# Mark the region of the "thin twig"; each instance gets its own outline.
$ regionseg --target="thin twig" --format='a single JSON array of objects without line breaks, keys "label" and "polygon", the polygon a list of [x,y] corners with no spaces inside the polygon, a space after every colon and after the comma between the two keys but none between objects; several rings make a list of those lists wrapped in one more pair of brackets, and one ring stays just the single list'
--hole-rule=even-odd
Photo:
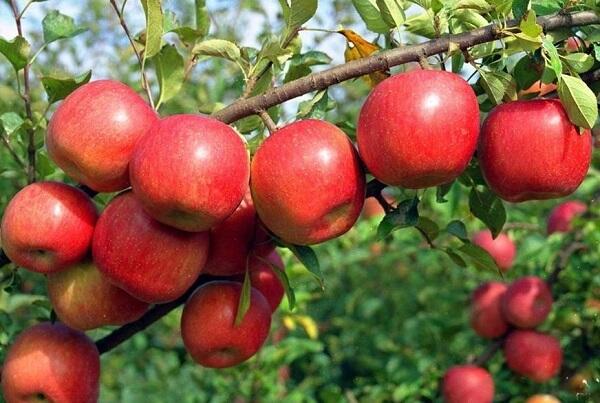
[{"label": "thin twig", "polygon": [[150,106],[154,109],[155,107],[148,79],[145,70],[144,62],[140,52],[139,52],[131,35],[125,20],[122,12],[117,5],[115,0],[109,0],[119,19],[119,22],[125,33],[129,41],[131,46],[140,66],[142,82],[142,86],[146,93]]},{"label": "thin twig", "polygon": [[268,112],[264,110],[261,110],[257,113],[269,131],[271,133],[272,133],[278,130],[278,128],[276,124],[268,113]]}]

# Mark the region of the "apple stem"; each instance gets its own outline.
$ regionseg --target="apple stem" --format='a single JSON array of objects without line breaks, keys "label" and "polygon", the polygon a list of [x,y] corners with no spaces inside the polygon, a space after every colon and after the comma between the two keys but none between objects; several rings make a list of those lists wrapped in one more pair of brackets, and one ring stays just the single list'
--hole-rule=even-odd
[{"label": "apple stem", "polygon": [[260,117],[270,133],[272,133],[278,130],[278,128],[276,124],[268,113],[267,111],[260,109],[257,113],[259,117]]},{"label": "apple stem", "polygon": [[418,62],[422,70],[432,70],[432,67],[429,62],[427,58],[427,55],[423,52],[424,53],[420,55],[418,59]]}]

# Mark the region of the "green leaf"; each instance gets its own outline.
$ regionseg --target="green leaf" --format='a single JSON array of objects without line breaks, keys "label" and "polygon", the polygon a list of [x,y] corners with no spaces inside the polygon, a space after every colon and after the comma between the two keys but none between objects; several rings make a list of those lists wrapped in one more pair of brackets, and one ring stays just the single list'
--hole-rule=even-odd
[{"label": "green leaf", "polygon": [[163,30],[163,19],[161,5],[161,0],[140,0],[145,14],[146,22],[145,29],[144,60],[152,57],[158,53],[161,49]]},{"label": "green leaf", "polygon": [[431,219],[423,216],[419,216],[417,223],[415,226],[423,232],[427,237],[431,241],[435,240],[439,235],[440,229],[437,223]]},{"label": "green leaf", "polygon": [[406,18],[404,11],[401,4],[398,0],[377,0],[376,4],[379,8],[382,16],[385,22],[391,27],[400,27],[403,25]]},{"label": "green leaf", "polygon": [[284,15],[286,25],[287,35],[294,33],[305,23],[315,15],[318,4],[318,0],[290,0],[289,7],[287,14]]},{"label": "green leaf", "polygon": [[419,214],[418,213],[418,206],[419,200],[417,197],[405,200],[399,203],[397,207],[384,216],[378,227],[377,232],[378,238],[382,239],[388,236],[392,232],[399,229],[414,226],[418,223]]},{"label": "green leaf", "polygon": [[307,118],[324,119],[327,108],[329,98],[327,90],[321,90],[316,93],[314,97],[310,100],[304,101],[300,103],[298,107],[297,118]]},{"label": "green leaf", "polygon": [[491,72],[480,70],[480,78],[479,82],[491,101],[496,105],[501,103],[505,96],[509,98],[513,98],[516,90],[516,84],[510,74],[500,71],[491,71]]},{"label": "green leaf", "polygon": [[538,63],[529,55],[524,55],[517,63],[514,68],[513,73],[518,89],[521,90],[531,87],[534,83],[540,79],[543,67]]},{"label": "green leaf", "polygon": [[158,100],[156,104],[158,106],[162,103],[167,101],[174,97],[181,89],[184,79],[184,59],[179,53],[174,45],[166,45],[153,60],[155,60],[157,79],[160,91]]},{"label": "green leaf", "polygon": [[492,7],[487,1],[483,0],[459,0],[455,7],[457,9],[473,9],[478,11],[483,12],[489,11]]},{"label": "green leaf", "polygon": [[48,44],[57,40],[69,38],[73,37],[87,30],[86,28],[77,28],[72,17],[62,14],[57,10],[52,10],[42,20],[44,43]]},{"label": "green leaf", "polygon": [[496,237],[500,232],[506,220],[506,212],[502,201],[493,193],[487,188],[480,190],[473,186],[469,195],[469,207],[471,212],[479,219],[491,230],[493,237]]},{"label": "green leaf", "polygon": [[205,0],[195,0],[196,20],[196,31],[203,37],[207,35],[209,31],[210,25],[210,17],[208,11],[206,7]]},{"label": "green leaf", "polygon": [[260,256],[256,256],[256,258],[269,266],[273,272],[277,277],[281,283],[284,289],[288,302],[290,310],[293,310],[295,306],[296,300],[294,291],[290,284],[288,276],[283,267],[279,267],[272,262]]},{"label": "green leaf", "polygon": [[387,33],[390,29],[383,19],[381,15],[380,11],[377,6],[376,0],[352,0],[353,5],[362,19],[365,23],[367,28],[371,31],[377,33]]},{"label": "green leaf", "polygon": [[525,14],[527,11],[529,6],[530,0],[513,0],[512,3],[512,10],[514,18],[518,20],[522,19]]},{"label": "green leaf", "polygon": [[221,39],[210,39],[199,43],[192,48],[192,53],[198,55],[205,55],[224,58],[238,63],[241,59],[241,52],[239,47],[232,42]]},{"label": "green leaf", "polygon": [[[406,20],[405,25],[407,31],[416,35],[422,36],[426,38],[431,39],[435,38],[437,34],[434,25],[434,15],[432,11],[426,11],[422,13],[415,16],[410,17]],[[443,22],[447,24],[447,21],[443,21]]]},{"label": "green leaf", "polygon": [[544,38],[542,44],[545,53],[549,59],[549,63],[546,63],[546,66],[550,68],[554,72],[556,77],[560,77],[562,74],[562,62],[559,55],[558,51],[552,42],[552,41],[547,38]]},{"label": "green leaf", "polygon": [[465,224],[462,221],[458,220],[452,220],[446,227],[446,232],[456,237],[462,241],[469,241],[467,231]]},{"label": "green leaf", "polygon": [[524,33],[520,32],[521,33],[514,34],[514,36],[517,40],[520,50],[528,52],[534,52],[542,46],[542,40],[541,35],[534,37],[528,35]]},{"label": "green leaf", "polygon": [[532,0],[532,9],[539,15],[546,15],[553,14],[561,10],[564,6],[565,0]]},{"label": "green leaf", "polygon": [[291,245],[286,245],[290,250],[298,259],[315,277],[318,281],[322,289],[324,289],[324,282],[321,270],[319,261],[315,253],[312,248],[308,246],[298,245],[293,245],[289,244]]},{"label": "green leaf", "polygon": [[568,114],[570,121],[575,125],[589,129],[593,127],[598,117],[598,109],[597,100],[595,94],[587,85],[584,81],[579,78],[565,75],[561,75],[559,78],[558,88],[557,89],[559,97]]},{"label": "green leaf", "polygon": [[563,56],[563,60],[567,63],[567,65],[577,73],[582,73],[587,71],[591,69],[595,62],[594,57],[588,54],[584,53],[571,53]]},{"label": "green leaf", "polygon": [[0,117],[0,124],[5,131],[6,135],[10,136],[11,135],[22,127],[25,122],[22,117],[15,112],[4,112]]},{"label": "green leaf", "polygon": [[250,308],[251,300],[251,290],[252,290],[250,277],[248,268],[246,268],[245,274],[239,301],[238,304],[236,316],[234,324],[235,326],[239,326],[242,322],[245,315]]},{"label": "green leaf", "polygon": [[543,28],[537,23],[535,11],[530,9],[526,14],[526,18],[521,21],[519,27],[522,33],[530,37],[535,38],[539,36],[543,33]]},{"label": "green leaf", "polygon": [[593,45],[594,56],[597,61],[600,61],[600,45],[596,44]]},{"label": "green leaf", "polygon": [[453,181],[441,185],[436,188],[436,202],[439,203],[445,203],[448,201],[444,198],[448,193],[452,187],[455,182]]},{"label": "green leaf", "polygon": [[0,53],[6,57],[16,71],[23,69],[27,65],[31,49],[29,44],[26,39],[21,36],[17,36],[9,41],[0,37]]},{"label": "green leaf", "polygon": [[485,179],[484,179],[480,168],[477,159],[472,159],[467,167],[463,173],[459,177],[458,181],[466,186],[471,187],[477,185],[486,185]]},{"label": "green leaf", "polygon": [[476,267],[480,269],[489,270],[500,272],[498,267],[494,260],[487,251],[476,245],[471,243],[466,243],[456,250],[458,251],[468,258],[469,261]]},{"label": "green leaf", "polygon": [[80,75],[72,78],[68,77],[64,78],[45,76],[40,79],[48,97],[48,102],[51,104],[65,98],[76,89],[90,80],[92,71],[90,70]]},{"label": "green leaf", "polygon": [[444,249],[444,250],[454,263],[461,267],[466,268],[467,264],[463,258],[459,255],[449,248]]},{"label": "green leaf", "polygon": [[449,26],[451,33],[460,33],[468,31],[485,26],[489,24],[485,17],[482,16],[475,11],[470,9],[457,9],[453,11],[449,20]]}]

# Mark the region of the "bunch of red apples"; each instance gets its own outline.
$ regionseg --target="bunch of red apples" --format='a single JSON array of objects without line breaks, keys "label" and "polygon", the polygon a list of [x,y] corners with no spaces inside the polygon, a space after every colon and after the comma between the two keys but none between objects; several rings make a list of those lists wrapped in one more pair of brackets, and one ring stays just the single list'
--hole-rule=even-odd
[{"label": "bunch of red apples", "polygon": [[[185,304],[181,324],[184,345],[196,362],[208,367],[234,366],[255,354],[267,337],[272,313],[283,296],[282,287],[274,271],[284,269],[274,249],[274,239],[283,244],[313,245],[342,235],[355,224],[365,199],[365,169],[384,184],[416,189],[449,183],[462,173],[476,151],[486,182],[502,198],[512,202],[565,196],[577,189],[588,169],[591,152],[590,130],[579,133],[558,100],[543,99],[511,102],[496,107],[481,126],[476,94],[460,76],[441,71],[421,70],[393,76],[377,86],[365,102],[357,122],[358,151],[342,130],[326,121],[298,120],[269,135],[251,160],[243,137],[228,125],[209,117],[186,114],[160,118],[133,90],[116,81],[97,81],[84,85],[68,96],[55,112],[47,128],[46,145],[50,158],[72,179],[97,192],[119,192],[99,215],[93,201],[83,191],[64,183],[42,182],[26,186],[10,201],[2,220],[2,246],[8,258],[23,268],[47,275],[49,296],[61,324],[42,323],[23,332],[12,345],[2,371],[3,392],[9,402],[41,393],[53,401],[96,401],[98,390],[99,357],[93,343],[80,331],[135,321],[153,304],[170,302],[184,295],[202,273],[229,278],[200,286]],[[239,324],[235,320],[242,286],[238,279],[247,272],[252,281],[250,307]],[[78,378],[56,376],[56,364],[68,366]],[[28,354],[35,344],[38,354]]]}]

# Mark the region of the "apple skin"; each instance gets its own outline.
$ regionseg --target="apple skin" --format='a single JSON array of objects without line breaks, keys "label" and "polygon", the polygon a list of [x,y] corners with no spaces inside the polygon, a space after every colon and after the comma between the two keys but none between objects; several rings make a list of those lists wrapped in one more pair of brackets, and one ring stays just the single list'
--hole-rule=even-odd
[{"label": "apple skin", "polygon": [[[108,325],[123,325],[138,319],[147,311],[149,304],[135,299],[124,291],[108,282],[101,274],[93,263],[88,260],[74,265],[58,273],[49,274],[47,282],[48,295],[54,309],[60,321],[75,329],[85,331]],[[93,297],[94,303],[90,302]]]},{"label": "apple skin", "polygon": [[249,308],[240,324],[235,326],[235,319],[242,288],[242,283],[230,281],[214,281],[201,286],[188,300],[184,307],[181,322],[181,331],[184,344],[186,349],[197,363],[203,366],[213,368],[223,368],[237,365],[253,356],[263,345],[269,333],[271,321],[271,309],[265,297],[257,289],[251,288]]},{"label": "apple skin", "polygon": [[320,243],[341,235],[348,231],[359,217],[365,199],[365,177],[356,151],[344,132],[332,124],[324,121],[308,119],[295,122],[276,131],[261,144],[254,157],[251,166],[251,189],[255,207],[261,220],[268,229],[288,243],[304,245]]},{"label": "apple skin", "polygon": [[563,354],[559,341],[553,336],[531,330],[514,330],[509,335],[506,340],[504,347],[504,352],[507,365],[513,371],[533,381],[541,383],[547,381],[559,373],[562,362]]},{"label": "apple skin", "polygon": [[570,36],[565,42],[565,50],[569,53],[573,53],[575,52],[586,51],[581,49],[585,44],[581,39],[575,36]]},{"label": "apple skin", "polygon": [[249,181],[249,155],[243,139],[230,126],[209,117],[182,114],[167,117],[154,126],[147,135],[137,144],[130,166],[130,179],[134,193],[149,214],[157,220],[163,223],[185,231],[199,232],[207,230],[221,222],[234,212],[244,197]]},{"label": "apple skin", "polygon": [[99,80],[81,86],[68,96],[60,105],[50,120],[46,135],[46,144],[50,158],[71,178],[99,192],[111,192],[120,190],[129,186],[128,166],[135,146],[139,139],[143,137],[158,119],[157,115],[152,109],[136,92],[121,82],[110,80]]},{"label": "apple skin", "polygon": [[[249,262],[248,268],[252,287],[258,290],[267,300],[273,313],[277,309],[283,298],[285,290],[281,282],[277,276],[273,271],[273,265],[280,270],[284,271],[284,263],[277,251],[274,250],[264,257],[251,256]],[[234,277],[235,280],[243,283],[245,276],[243,273]]]},{"label": "apple skin", "polygon": [[526,403],[561,403],[559,399],[558,399],[552,395],[546,394],[537,394],[528,398],[525,402]]},{"label": "apple skin", "polygon": [[464,171],[475,150],[480,127],[479,108],[475,94],[467,82],[458,75],[443,71],[423,70],[414,70],[409,72],[395,75],[385,80],[375,87],[361,109],[357,127],[357,139],[359,152],[369,171],[378,179],[386,184],[416,189],[439,185],[452,181]]},{"label": "apple skin", "polygon": [[513,241],[505,233],[500,233],[495,239],[493,238],[490,230],[486,229],[476,233],[473,237],[473,243],[479,246],[488,252],[492,257],[498,266],[503,272],[507,272],[513,264],[516,253],[516,247]]},{"label": "apple skin", "polygon": [[470,323],[475,332],[480,336],[487,339],[491,339],[499,337],[506,333],[508,329],[508,324],[503,316],[501,306],[501,299],[508,287],[505,284],[497,282],[489,282],[481,285],[473,292],[471,300],[471,314]]},{"label": "apple skin", "polygon": [[178,230],[160,223],[146,214],[141,205],[132,192],[126,192],[113,199],[104,210],[97,223],[92,244],[93,259],[101,273],[113,284],[122,289],[137,299],[150,303],[162,303],[171,301],[182,295],[194,282],[199,276],[206,261],[209,245],[209,237],[207,232],[192,233]]},{"label": "apple skin", "polygon": [[229,276],[244,273],[246,269],[247,260],[250,253],[255,253],[266,255],[275,248],[270,236],[259,221],[249,190],[241,203],[231,215],[210,231],[210,247],[207,262],[202,272],[216,276]]},{"label": "apple skin", "polygon": [[533,328],[541,324],[547,317],[552,308],[553,300],[552,294],[547,284],[541,278],[533,276],[527,276],[514,281],[507,289],[502,298],[502,311],[505,318],[508,322],[520,328]]},{"label": "apple skin", "polygon": [[66,403],[97,403],[99,392],[100,361],[99,354],[94,343],[81,332],[71,329],[60,323],[53,324],[45,322],[29,327],[18,336],[10,348],[3,364],[1,382],[4,399],[9,403],[37,401],[36,397],[44,396],[48,401]]},{"label": "apple skin", "polygon": [[576,190],[585,177],[590,164],[592,146],[590,129],[580,135],[577,127],[570,122],[565,110],[558,99],[536,99],[534,100],[509,102],[495,107],[485,120],[482,129],[478,149],[478,155],[482,172],[491,189],[501,198],[510,202],[520,202],[530,200],[541,200],[562,197],[570,194]]},{"label": "apple skin", "polygon": [[445,374],[443,380],[442,391],[445,403],[492,403],[494,395],[494,382],[489,372],[482,368],[474,365],[458,365],[450,368]]},{"label": "apple skin", "polygon": [[98,215],[96,208],[88,196],[77,188],[58,182],[38,182],[29,185],[20,190],[9,203],[4,213],[1,226],[2,247],[10,260],[21,267],[40,273],[50,273],[58,271],[80,260],[88,253]]},{"label": "apple skin", "polygon": [[571,221],[577,216],[586,212],[587,210],[587,205],[581,201],[573,200],[558,204],[551,212],[548,218],[547,225],[547,234],[549,235],[556,232],[569,232],[571,229]]}]

